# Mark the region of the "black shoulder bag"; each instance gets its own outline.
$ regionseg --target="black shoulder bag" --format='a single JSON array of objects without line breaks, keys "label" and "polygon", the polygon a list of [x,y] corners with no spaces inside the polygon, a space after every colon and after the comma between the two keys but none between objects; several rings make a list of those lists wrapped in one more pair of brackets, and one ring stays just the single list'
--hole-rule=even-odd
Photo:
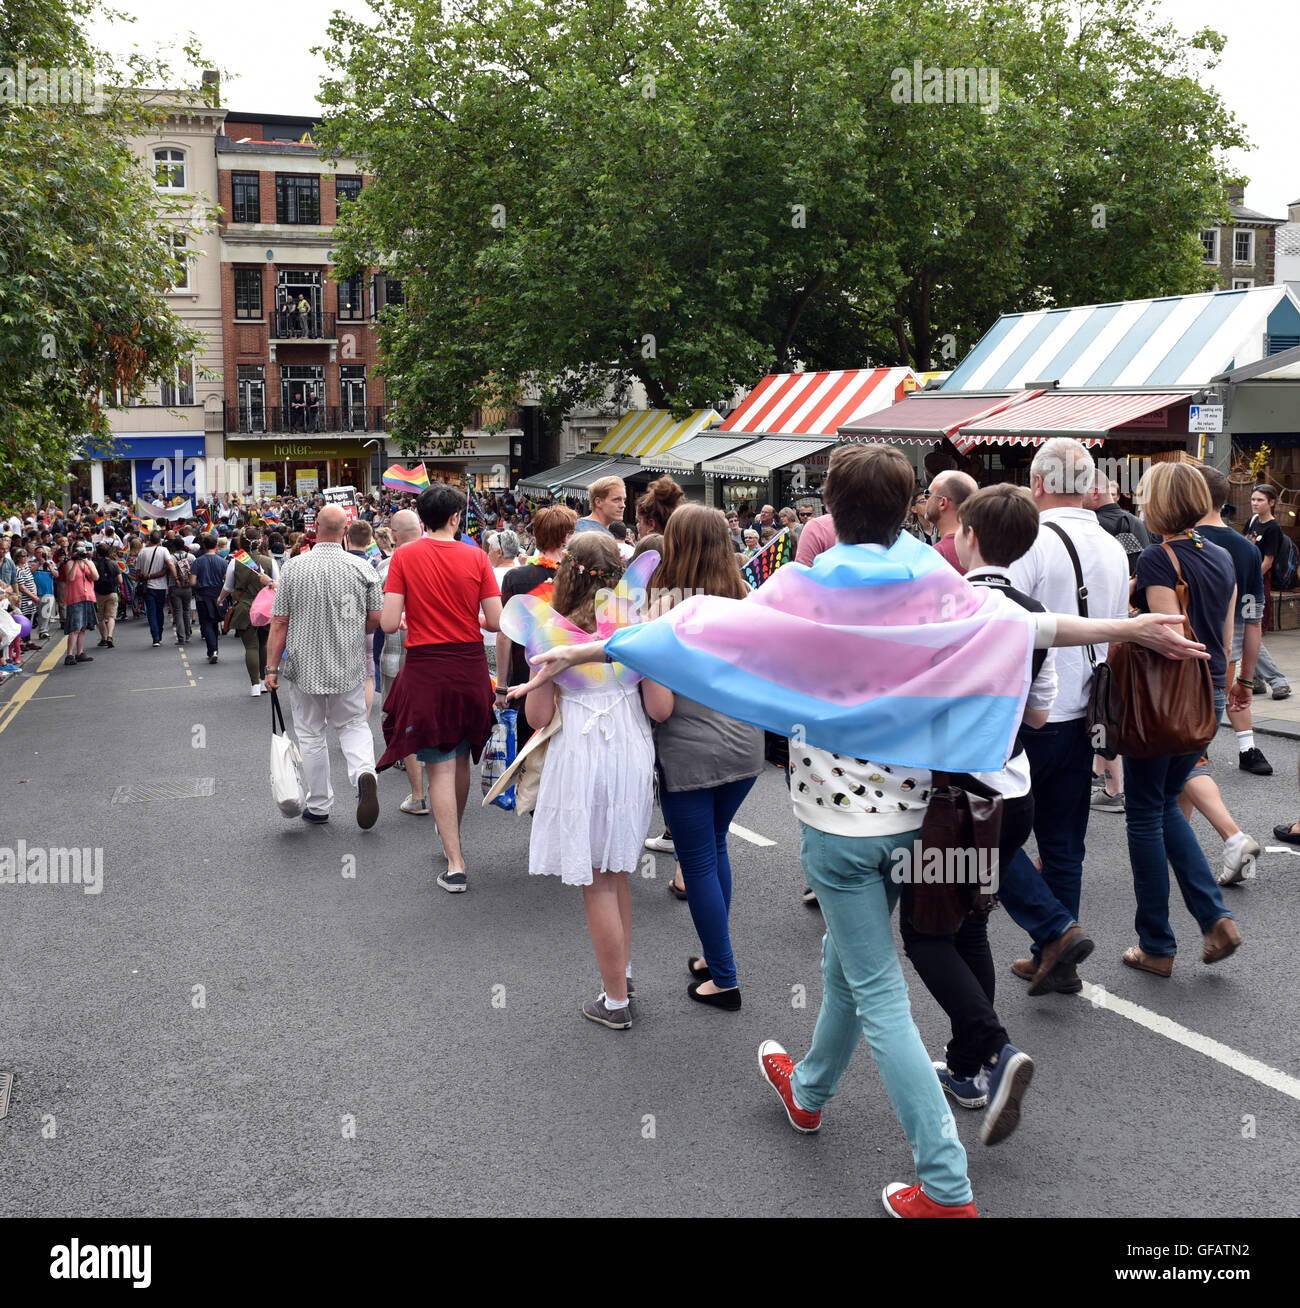
[{"label": "black shoulder bag", "polygon": [[913,865],[904,888],[910,902],[910,917],[915,930],[927,934],[952,935],[972,911],[987,912],[994,906],[1003,806],[1001,795],[971,774],[934,771],[926,814],[913,847]]}]

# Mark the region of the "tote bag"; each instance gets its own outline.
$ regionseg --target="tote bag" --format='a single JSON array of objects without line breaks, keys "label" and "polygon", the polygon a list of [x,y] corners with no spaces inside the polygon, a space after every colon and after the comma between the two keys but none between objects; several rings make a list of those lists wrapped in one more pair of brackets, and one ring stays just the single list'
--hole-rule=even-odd
[{"label": "tote bag", "polygon": [[272,736],[270,766],[273,799],[281,814],[287,818],[299,817],[305,809],[306,789],[301,755],[295,741],[287,734],[276,690],[271,690]]}]

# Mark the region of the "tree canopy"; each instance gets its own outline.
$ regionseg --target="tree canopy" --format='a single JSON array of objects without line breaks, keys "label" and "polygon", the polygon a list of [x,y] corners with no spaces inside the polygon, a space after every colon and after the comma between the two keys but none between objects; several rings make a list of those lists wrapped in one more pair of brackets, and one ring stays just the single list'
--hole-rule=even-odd
[{"label": "tree canopy", "polygon": [[[25,0],[0,12],[0,236],[0,497],[23,499],[55,493],[66,483],[68,465],[87,441],[111,448],[110,427],[101,397],[132,394],[187,361],[201,339],[169,309],[163,294],[175,273],[175,256],[160,237],[160,217],[182,209],[162,201],[128,141],[156,117],[141,89],[166,83],[167,68],[141,55],[116,66],[91,46],[83,30],[94,0]],[[38,69],[54,75],[45,92]]]},{"label": "tree canopy", "polygon": [[1206,285],[1197,230],[1225,213],[1223,151],[1243,142],[1239,126],[1201,76],[1223,45],[1212,32],[1186,40],[1154,18],[1149,0],[642,0],[373,0],[370,22],[335,14],[326,55],[335,74],[322,89],[324,143],[366,162],[375,180],[347,213],[337,251],[344,272],[378,262],[403,280],[405,302],[380,327],[399,435],[463,427],[471,409],[527,378],[561,406],[593,398],[614,377],[642,381],[652,402],[680,410],[722,401],[771,370],[898,364],[949,367],[1003,311],[1197,290]]}]

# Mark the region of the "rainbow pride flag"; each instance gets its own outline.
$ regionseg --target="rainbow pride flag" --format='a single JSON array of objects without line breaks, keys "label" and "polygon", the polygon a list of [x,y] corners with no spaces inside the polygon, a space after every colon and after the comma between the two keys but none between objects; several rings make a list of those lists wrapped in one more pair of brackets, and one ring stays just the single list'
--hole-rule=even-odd
[{"label": "rainbow pride flag", "polygon": [[994,590],[972,587],[934,550],[905,532],[891,548],[840,544],[820,554],[811,567],[788,563],[743,600],[694,596],[656,620],[617,631],[607,642],[606,651],[624,665],[728,716],[830,751],[890,765],[959,771],[999,771],[1013,749],[1032,675],[1035,626],[1032,615]]},{"label": "rainbow pride flag", "polygon": [[237,564],[241,564],[246,567],[255,572],[261,572],[261,569],[254,559],[244,550],[241,549],[229,555]]},{"label": "rainbow pride flag", "polygon": [[405,469],[398,465],[391,466],[382,476],[383,485],[391,489],[413,493],[418,493],[430,485],[425,463],[421,462],[415,468]]},{"label": "rainbow pride flag", "polygon": [[776,569],[792,561],[794,554],[792,535],[788,528],[783,528],[765,547],[756,553],[742,569],[742,576],[751,587],[756,589],[767,581]]}]

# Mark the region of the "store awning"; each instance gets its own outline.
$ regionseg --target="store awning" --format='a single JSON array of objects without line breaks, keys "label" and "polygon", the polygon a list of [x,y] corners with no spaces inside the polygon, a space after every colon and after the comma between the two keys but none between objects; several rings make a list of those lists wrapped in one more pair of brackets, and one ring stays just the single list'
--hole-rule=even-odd
[{"label": "store awning", "polygon": [[568,479],[561,484],[557,493],[564,497],[573,497],[585,502],[589,495],[589,486],[597,480],[608,477],[628,478],[642,473],[644,469],[638,460],[622,459],[614,459],[605,461],[593,468]]},{"label": "store awning", "polygon": [[660,409],[635,410],[624,415],[595,448],[596,453],[624,455],[640,459],[665,451],[692,438],[722,418],[714,409],[697,409],[684,419],[675,418],[668,410]]},{"label": "store awning", "polygon": [[910,368],[880,368],[807,373],[773,374],[764,378],[720,427],[719,432],[739,432],[753,435],[814,436],[834,436],[840,427],[886,407],[903,398],[907,385],[916,386],[916,377]]},{"label": "store awning", "polygon": [[580,478],[592,470],[610,461],[606,458],[587,455],[574,458],[544,471],[533,474],[520,480],[520,487],[525,493],[530,492],[550,495],[572,478]]},{"label": "store awning", "polygon": [[730,477],[740,479],[765,479],[772,471],[790,464],[801,462],[832,448],[837,442],[832,438],[769,438],[754,442],[722,458],[705,461],[702,466],[705,477]]},{"label": "store awning", "polygon": [[891,407],[839,428],[840,439],[863,443],[930,444],[947,437],[952,438],[962,425],[976,417],[989,415],[1026,398],[1024,392],[1014,394],[948,395],[935,391],[914,393]]},{"label": "store awning", "polygon": [[[1114,429],[1140,424],[1150,429],[1151,435],[1159,440],[1170,437],[1167,409],[1188,402],[1194,390],[1156,393],[1079,393],[1041,392],[1025,402],[985,418],[967,421],[952,442],[963,453],[978,444],[1036,444],[1054,436],[1070,436],[1092,446],[1106,439]],[[1174,430],[1172,436],[1184,434]]]},{"label": "store awning", "polygon": [[711,433],[697,436],[690,440],[658,454],[642,457],[641,464],[646,471],[692,475],[699,472],[699,467],[704,461],[718,458],[753,442],[747,434],[718,435]]}]

